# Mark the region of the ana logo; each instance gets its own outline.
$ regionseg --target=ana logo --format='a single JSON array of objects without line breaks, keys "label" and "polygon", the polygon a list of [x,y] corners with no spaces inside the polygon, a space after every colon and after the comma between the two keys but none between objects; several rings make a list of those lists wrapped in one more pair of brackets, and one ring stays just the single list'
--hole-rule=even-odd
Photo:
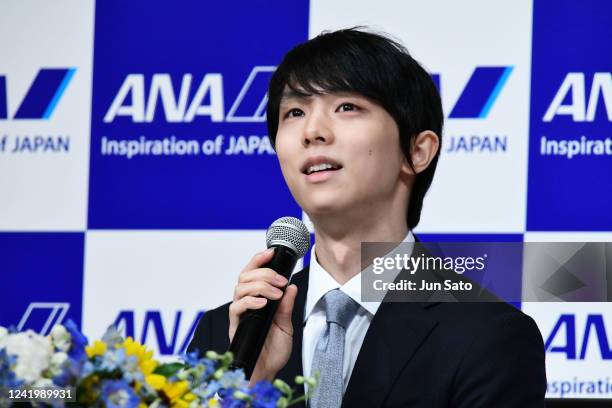
[{"label": "ana logo", "polygon": [[[450,113],[449,118],[460,119],[483,119],[487,117],[512,72],[514,67],[510,66],[506,67],[476,67]],[[440,75],[435,73],[432,77],[440,90]]]},{"label": "ana logo", "polygon": [[[608,72],[600,72],[594,73],[588,98],[586,100],[585,74],[578,72],[570,72],[566,76],[546,111],[542,119],[545,122],[550,122],[558,115],[571,115],[574,122],[594,122],[599,102],[602,99],[607,115],[608,121],[612,121],[612,73]],[[570,97],[571,101],[565,104],[563,102]]]},{"label": "ana logo", "polygon": [[[577,336],[576,317],[572,314],[563,314],[559,318],[547,339],[545,343],[545,350],[549,353],[559,353],[565,355],[567,360],[585,360],[589,347],[589,340],[592,334],[594,338],[590,345],[596,345],[602,359],[607,360],[612,360],[612,349],[608,339],[606,328],[604,324],[604,319],[602,314],[588,314],[586,320],[581,343],[577,343]],[[598,351],[592,350],[593,354]],[[579,345],[579,355],[577,353]]]},{"label": "ana logo", "polygon": [[[135,316],[135,312],[131,310],[122,310],[118,315],[113,323],[119,330],[123,330],[125,337],[131,337],[138,340],[143,344],[156,344],[161,355],[172,355],[181,354],[185,352],[194,333],[198,323],[205,311],[198,311],[193,318],[185,322],[182,318],[183,312],[177,311],[169,329],[165,330],[165,325],[160,312],[156,310],[149,310],[145,312],[142,330],[139,336],[136,336]],[[188,323],[187,332],[184,332],[184,324]],[[181,325],[182,319],[184,323]],[[169,336],[165,335],[169,332]],[[155,340],[151,340],[153,336]]]},{"label": "ana logo", "polygon": [[42,335],[48,335],[54,326],[62,323],[70,307],[70,303],[60,302],[31,302],[26,310],[17,326],[17,330],[20,331],[30,329],[35,331]]},{"label": "ana logo", "polygon": [[[127,75],[106,113],[103,120],[107,123],[113,122],[118,116],[125,116],[137,123],[153,123],[158,107],[162,110],[166,121],[174,123],[191,122],[198,116],[208,116],[212,122],[265,122],[265,110],[267,102],[267,85],[276,67],[272,66],[256,66],[251,71],[226,116],[224,110],[223,74],[217,73],[207,73],[200,80],[194,79],[194,75],[187,73],[182,76],[178,96],[175,92],[170,74],[164,73],[153,74],[150,81],[145,81],[145,74],[131,74]],[[145,82],[150,84],[146,90]]]},{"label": "ana logo", "polygon": [[[13,119],[37,119],[48,120],[52,115],[56,107],[77,69],[71,68],[44,68],[39,71],[13,117]],[[7,98],[7,81],[5,76],[0,76],[0,119],[8,119]]]},{"label": "ana logo", "polygon": [[[487,118],[512,72],[514,68],[513,66],[481,66],[475,68],[449,114],[448,119],[472,119],[481,120]],[[470,153],[503,153],[507,151],[509,140],[508,135],[496,132],[494,128],[492,133],[479,134],[475,133],[460,133],[447,135],[444,142],[445,152],[453,154]],[[441,78],[438,73],[431,76],[439,89],[441,89]],[[444,92],[440,91],[441,95],[444,99]]]},{"label": "ana logo", "polygon": [[[223,75],[219,73],[207,73],[199,80],[194,80],[194,75],[187,73],[182,76],[177,94],[170,74],[164,73],[153,74],[150,81],[146,81],[145,74],[128,74],[124,80],[102,120],[106,123],[110,123],[120,116],[129,118],[136,123],[153,123],[158,108],[162,110],[165,120],[172,123],[193,122],[197,116],[207,116],[213,122],[266,122],[265,112],[267,101],[267,85],[276,67],[272,66],[256,66],[251,71],[226,115],[224,109]],[[512,71],[513,67],[476,67],[448,117],[452,118],[466,118],[483,119],[487,117]],[[433,74],[432,77],[440,90],[440,74]],[[147,90],[146,83],[150,84]]]}]

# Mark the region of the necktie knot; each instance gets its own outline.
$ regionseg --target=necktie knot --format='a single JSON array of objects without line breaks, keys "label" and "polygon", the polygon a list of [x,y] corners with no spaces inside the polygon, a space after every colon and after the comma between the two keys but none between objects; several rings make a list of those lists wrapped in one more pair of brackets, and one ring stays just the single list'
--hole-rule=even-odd
[{"label": "necktie knot", "polygon": [[323,298],[328,323],[335,323],[346,329],[349,324],[356,313],[360,305],[349,296],[337,288],[326,293]]}]

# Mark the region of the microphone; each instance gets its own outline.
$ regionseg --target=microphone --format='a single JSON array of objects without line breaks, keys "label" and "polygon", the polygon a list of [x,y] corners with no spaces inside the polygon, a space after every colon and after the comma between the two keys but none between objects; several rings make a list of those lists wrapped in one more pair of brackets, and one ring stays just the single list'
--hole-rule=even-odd
[{"label": "microphone", "polygon": [[[231,369],[243,369],[248,380],[250,378],[266,339],[280,300],[269,300],[263,308],[255,310],[248,310],[243,313],[229,349],[233,354],[234,358],[231,365]],[[268,229],[266,235],[267,248],[275,248],[273,258],[261,268],[271,268],[289,280],[298,260],[303,257],[310,247],[310,233],[302,221],[293,217],[282,217],[273,222]]]}]

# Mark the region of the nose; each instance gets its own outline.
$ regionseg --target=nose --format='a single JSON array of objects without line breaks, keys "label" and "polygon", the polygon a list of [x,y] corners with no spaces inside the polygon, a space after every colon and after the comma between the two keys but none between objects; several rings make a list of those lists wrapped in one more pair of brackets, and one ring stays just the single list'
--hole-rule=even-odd
[{"label": "nose", "polygon": [[304,128],[304,133],[302,142],[305,148],[311,145],[326,144],[333,142],[333,134],[329,119],[325,113],[318,109],[313,109],[308,116],[306,120],[306,124]]}]

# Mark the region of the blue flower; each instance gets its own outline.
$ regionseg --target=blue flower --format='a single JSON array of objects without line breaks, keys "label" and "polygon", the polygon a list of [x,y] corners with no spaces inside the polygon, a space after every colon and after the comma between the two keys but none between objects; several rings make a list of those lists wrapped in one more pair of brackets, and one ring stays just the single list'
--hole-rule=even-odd
[{"label": "blue flower", "polygon": [[222,388],[217,380],[213,380],[208,383],[204,382],[195,387],[192,391],[195,394],[202,400],[207,400],[215,395]]},{"label": "blue flower", "polygon": [[69,366],[63,369],[59,374],[52,378],[53,383],[58,386],[63,387],[70,385],[74,376],[72,371],[70,365]]},{"label": "blue flower", "polygon": [[85,378],[94,373],[95,369],[94,364],[90,361],[86,361],[83,365],[81,369],[80,376],[79,378]]},{"label": "blue flower", "polygon": [[187,366],[188,377],[187,379],[195,386],[207,381],[213,375],[216,370],[217,363],[211,359],[198,357],[199,352],[195,351],[181,356]]},{"label": "blue flower", "polygon": [[123,378],[126,382],[131,383],[135,381],[142,383],[144,382],[144,376],[141,369],[139,365],[138,358],[132,355],[133,356],[127,356],[122,366]]},{"label": "blue flower", "polygon": [[246,408],[247,406],[247,402],[241,400],[235,399],[232,397],[225,397],[227,398],[223,398],[220,402],[222,408]]},{"label": "blue flower", "polygon": [[219,380],[214,380],[209,383],[206,392],[216,393],[221,400],[221,406],[224,408],[241,408],[247,406],[245,402],[234,397],[234,393],[237,391],[243,391],[246,395],[248,392],[248,382],[245,378],[244,372],[241,370],[230,371],[226,371]]},{"label": "blue flower", "polygon": [[94,365],[88,360],[80,359],[82,360],[75,360],[69,358],[69,362],[65,366],[61,373],[52,378],[54,384],[63,387],[76,384],[93,373],[94,371]]},{"label": "blue flower", "polygon": [[220,398],[224,400],[229,400],[233,399],[233,395],[236,390],[232,388],[227,388],[221,387],[221,384],[218,384],[218,388],[216,392],[216,393],[219,397]]},{"label": "blue flower", "polygon": [[281,396],[281,392],[268,381],[261,381],[257,383],[250,389],[248,393],[253,398],[252,407],[255,408],[272,408],[276,407],[277,401]]},{"label": "blue flower", "polygon": [[215,362],[209,359],[201,359],[198,365],[203,367],[202,379],[207,379],[211,377],[214,373],[216,370],[216,366]]},{"label": "blue flower", "polygon": [[134,408],[138,406],[140,399],[131,387],[123,380],[106,380],[103,384],[101,392],[101,398],[107,408]]},{"label": "blue flower", "polygon": [[0,388],[17,388],[21,386],[24,382],[17,378],[15,373],[10,369],[16,362],[16,356],[10,355],[9,356],[5,349],[0,349]]},{"label": "blue flower", "polygon": [[101,340],[110,348],[114,348],[117,345],[121,344],[124,340],[122,335],[120,331],[114,325],[110,325],[107,329]]},{"label": "blue flower", "polygon": [[189,353],[185,353],[185,354],[181,356],[182,358],[188,365],[193,366],[197,365],[200,362],[199,353],[197,350]]},{"label": "blue flower", "polygon": [[126,358],[125,349],[121,348],[120,349],[110,350],[105,353],[101,357],[99,361],[99,368],[104,371],[112,372],[120,368],[126,362]]},{"label": "blue flower", "polygon": [[248,385],[248,381],[246,381],[245,375],[243,369],[239,369],[234,371],[228,371],[224,372],[220,380],[219,381],[222,388],[237,388],[239,389],[244,388]]},{"label": "blue flower", "polygon": [[64,326],[70,334],[72,338],[72,344],[70,349],[67,355],[75,360],[79,360],[86,359],[87,357],[85,349],[88,343],[88,339],[81,333],[72,319],[68,319],[68,321],[64,323]]}]

